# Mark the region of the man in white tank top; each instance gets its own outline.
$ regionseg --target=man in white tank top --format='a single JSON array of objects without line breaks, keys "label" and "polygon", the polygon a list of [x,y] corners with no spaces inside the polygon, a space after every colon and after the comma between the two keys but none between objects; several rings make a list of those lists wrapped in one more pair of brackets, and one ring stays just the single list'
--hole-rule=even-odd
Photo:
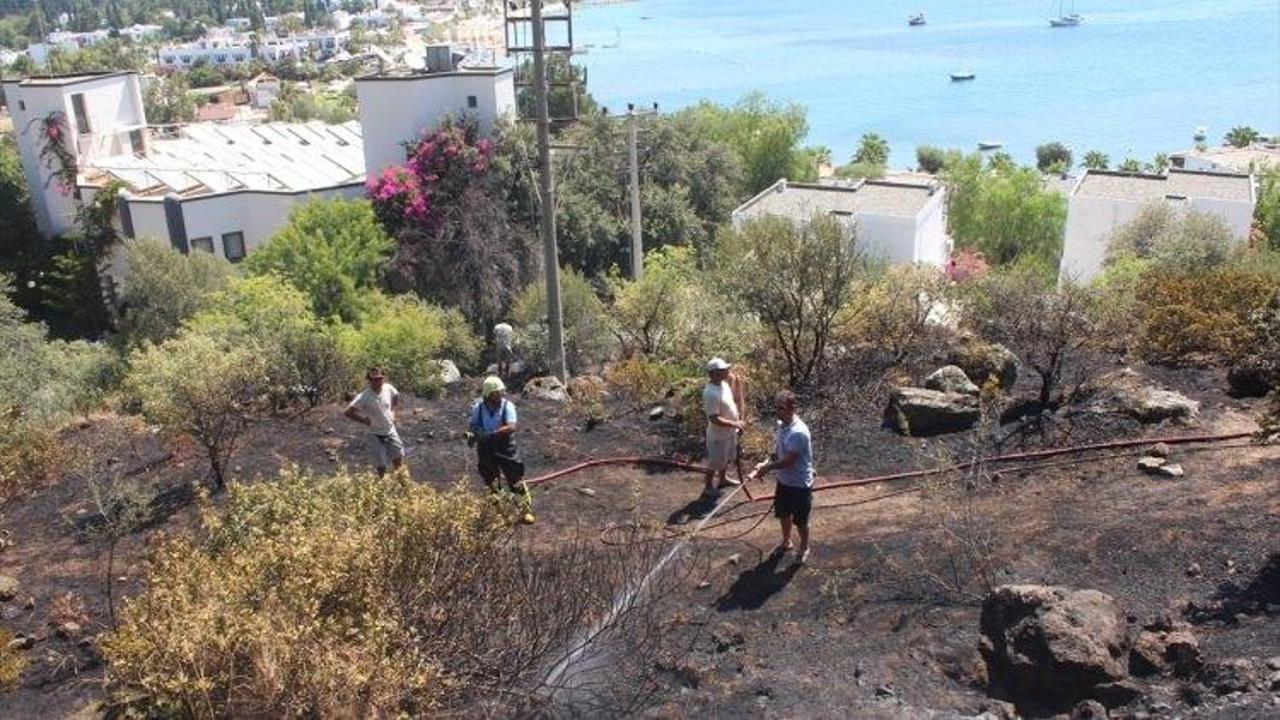
[{"label": "man in white tank top", "polygon": [[738,480],[727,477],[727,468],[736,461],[738,434],[744,426],[738,405],[741,394],[740,380],[731,374],[732,365],[717,356],[708,362],[707,369],[709,380],[703,391],[703,406],[707,421],[706,432],[707,468],[704,496],[716,496],[722,487],[740,484]]}]

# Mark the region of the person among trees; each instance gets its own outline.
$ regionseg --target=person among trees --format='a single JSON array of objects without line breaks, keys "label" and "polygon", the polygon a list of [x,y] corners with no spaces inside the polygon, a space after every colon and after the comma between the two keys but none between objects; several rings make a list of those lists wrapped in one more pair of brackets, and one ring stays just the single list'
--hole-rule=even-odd
[{"label": "person among trees", "polygon": [[370,431],[368,441],[379,477],[384,476],[389,464],[397,471],[403,466],[404,448],[395,425],[395,413],[400,404],[400,394],[393,384],[386,382],[385,375],[380,367],[370,367],[367,372],[368,386],[355,396],[344,412],[346,418],[369,427]]},{"label": "person among trees", "polygon": [[715,356],[707,364],[708,381],[703,391],[703,407],[707,419],[706,434],[707,464],[706,482],[703,494],[707,497],[715,497],[723,487],[739,485],[740,481],[727,477],[728,466],[736,460],[738,436],[745,425],[740,418],[739,408],[742,400],[742,383],[740,378],[731,372],[733,366],[721,358]]},{"label": "person among trees", "polygon": [[773,554],[780,556],[793,549],[791,538],[793,524],[798,530],[800,543],[795,560],[795,565],[804,565],[808,560],[810,548],[809,522],[815,474],[810,430],[796,412],[797,404],[795,395],[789,391],[781,391],[775,398],[775,410],[778,421],[774,451],[770,459],[756,465],[748,479],[753,480],[771,471],[777,471],[777,483],[774,500],[774,514],[780,521],[782,541]]},{"label": "person among trees", "polygon": [[500,322],[493,327],[493,334],[497,357],[496,362],[496,375],[502,378],[509,377],[511,364],[514,354],[513,348],[514,338],[514,328],[506,322]]},{"label": "person among trees", "polygon": [[508,489],[516,497],[522,523],[531,524],[536,520],[532,512],[530,492],[523,481],[525,467],[519,455],[514,436],[517,429],[518,416],[514,403],[504,397],[505,385],[498,376],[489,376],[482,382],[482,395],[472,406],[469,424],[468,441],[476,447],[479,473],[491,492],[496,495],[499,491],[497,483],[499,476],[504,478]]}]

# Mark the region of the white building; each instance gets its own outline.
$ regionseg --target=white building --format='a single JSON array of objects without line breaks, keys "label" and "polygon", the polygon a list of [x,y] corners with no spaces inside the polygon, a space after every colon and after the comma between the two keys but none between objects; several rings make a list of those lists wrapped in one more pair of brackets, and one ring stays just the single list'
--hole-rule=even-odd
[{"label": "white building", "polygon": [[133,152],[145,152],[148,139],[142,95],[138,74],[125,72],[105,72],[56,77],[38,77],[4,82],[3,87],[12,117],[19,150],[39,227],[47,235],[63,234],[74,227],[76,200],[70,191],[63,192],[56,181],[57,167],[41,155],[46,145],[45,126],[51,117],[62,117],[69,136],[63,139],[63,145],[81,169],[98,159]]},{"label": "white building", "polygon": [[1175,153],[1170,156],[1171,165],[1176,168],[1195,171],[1257,174],[1267,167],[1280,167],[1280,144],[1272,143],[1256,143],[1244,148],[1238,148],[1227,145],[1200,150],[1196,149]]},{"label": "white building", "polygon": [[357,197],[363,194],[365,176],[360,128],[354,121],[339,125],[314,123],[220,124],[202,123],[185,126],[173,134],[153,136],[146,155],[127,153],[95,160],[81,172],[81,188],[86,200],[113,180],[124,183],[116,204],[121,230],[126,237],[161,237],[181,251],[204,250],[237,262],[271,238],[284,224],[293,206],[312,198]]},{"label": "white building", "polygon": [[[312,198],[363,196],[369,144],[388,162],[404,162],[402,143],[449,114],[471,110],[488,129],[500,114],[515,111],[510,71],[487,68],[408,77],[363,78],[361,121],[332,126],[322,123],[195,123],[162,132],[147,127],[138,74],[126,72],[31,78],[3,83],[12,114],[20,153],[40,228],[45,234],[56,235],[73,230],[76,208],[114,181],[123,184],[116,201],[118,225],[126,237],[160,237],[182,251],[203,250],[237,261],[264,243],[284,225],[293,206]],[[74,192],[61,193],[56,184],[57,169],[40,155],[46,143],[43,119],[59,114],[66,119],[67,136],[63,141],[78,169]],[[115,259],[103,273],[117,283],[127,270]],[[411,125],[398,117],[409,107],[415,108]]]},{"label": "white building", "polygon": [[946,233],[945,210],[945,187],[934,180],[916,181],[857,180],[814,184],[779,181],[733,211],[732,222],[738,228],[747,220],[768,215],[785,217],[796,222],[806,222],[816,215],[829,215],[855,225],[858,245],[871,256],[896,264],[921,263],[941,267],[948,261],[952,247],[952,240]]},{"label": "white building", "polygon": [[458,67],[451,58],[441,71],[375,75],[357,78],[356,83],[360,122],[365,139],[365,168],[372,175],[391,165],[402,164],[405,160],[403,142],[415,139],[424,128],[436,126],[445,116],[473,116],[479,121],[482,131],[488,132],[500,116],[514,116],[516,110],[512,69],[497,67]]},{"label": "white building", "polygon": [[1191,171],[1172,169],[1165,175],[1151,175],[1089,170],[1082,175],[1070,191],[1060,278],[1087,282],[1102,270],[1110,239],[1116,229],[1134,219],[1143,207],[1151,203],[1166,202],[1178,207],[1217,215],[1225,221],[1237,239],[1244,243],[1250,230],[1256,200],[1254,183],[1250,175]]}]

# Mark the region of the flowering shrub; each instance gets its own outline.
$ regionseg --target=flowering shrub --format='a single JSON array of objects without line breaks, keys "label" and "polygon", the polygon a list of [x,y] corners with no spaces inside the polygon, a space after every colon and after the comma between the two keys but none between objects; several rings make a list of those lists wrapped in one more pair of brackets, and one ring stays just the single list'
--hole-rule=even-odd
[{"label": "flowering shrub", "polygon": [[472,182],[484,177],[489,172],[493,151],[493,142],[486,138],[478,138],[478,126],[473,122],[457,123],[447,120],[437,129],[425,132],[419,140],[406,143],[407,162],[403,165],[387,168],[367,183],[367,189],[380,221],[391,231],[395,232],[407,226],[433,233],[440,229],[443,222],[445,209],[463,193]]},{"label": "flowering shrub", "polygon": [[952,255],[946,266],[946,272],[949,279],[954,282],[961,282],[983,276],[989,271],[989,265],[981,252],[966,249],[962,249]]},{"label": "flowering shrub", "polygon": [[56,186],[59,192],[65,196],[77,191],[76,181],[78,169],[74,155],[66,144],[75,141],[71,138],[70,125],[64,112],[52,112],[42,119],[40,133],[43,139],[40,157],[47,164],[53,167],[55,172],[50,179]]}]

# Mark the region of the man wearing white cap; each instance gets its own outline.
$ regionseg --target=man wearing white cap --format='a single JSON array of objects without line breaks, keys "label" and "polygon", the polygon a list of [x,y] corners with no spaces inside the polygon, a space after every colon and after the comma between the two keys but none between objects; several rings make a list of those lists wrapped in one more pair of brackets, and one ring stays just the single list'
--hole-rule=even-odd
[{"label": "man wearing white cap", "polygon": [[515,497],[521,512],[520,522],[527,524],[534,523],[529,490],[523,481],[525,468],[518,451],[514,438],[518,419],[515,404],[504,397],[505,386],[502,380],[495,376],[489,376],[482,383],[482,395],[473,406],[469,422],[468,440],[476,446],[479,473],[491,492],[498,493],[498,480],[500,476],[505,479],[508,488]]},{"label": "man wearing white cap", "polygon": [[721,358],[715,356],[706,364],[709,380],[703,391],[704,412],[707,418],[706,437],[707,458],[706,463],[708,468],[704,495],[714,497],[722,487],[741,484],[727,476],[728,465],[736,459],[738,435],[744,424],[741,420],[738,404],[741,394],[740,380],[731,374],[732,365]]}]

